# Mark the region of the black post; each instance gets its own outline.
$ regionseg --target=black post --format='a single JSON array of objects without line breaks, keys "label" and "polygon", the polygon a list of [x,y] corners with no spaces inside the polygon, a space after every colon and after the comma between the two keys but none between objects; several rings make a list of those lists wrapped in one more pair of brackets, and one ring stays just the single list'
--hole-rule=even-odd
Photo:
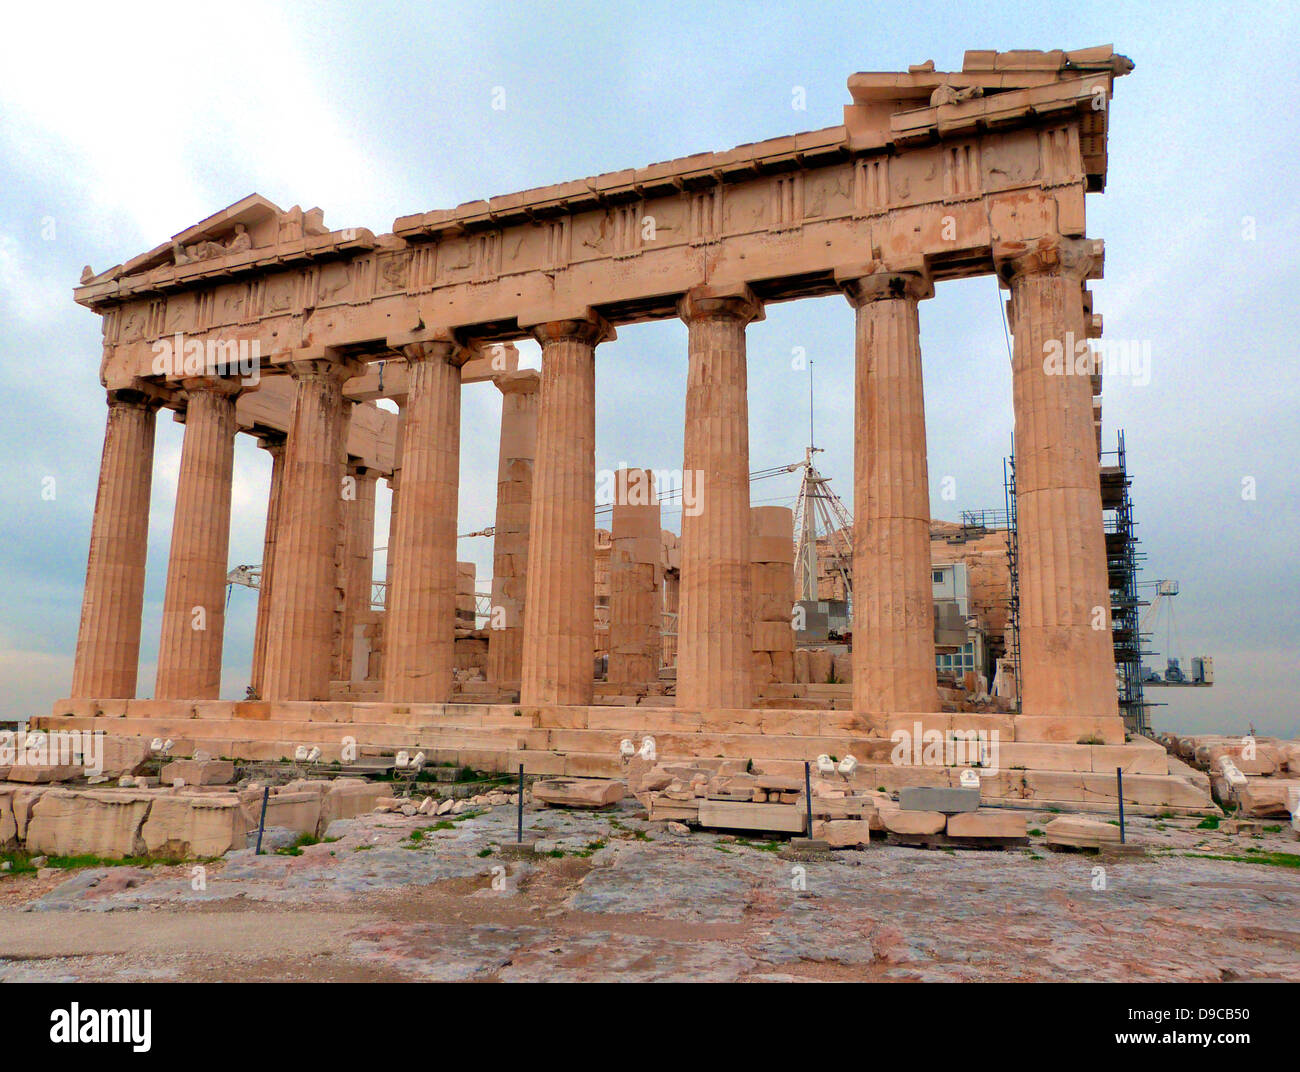
[{"label": "black post", "polygon": [[807,826],[807,836],[810,840],[813,836],[813,823],[811,799],[812,799],[810,777],[810,762],[805,760],[805,784],[806,804]]},{"label": "black post", "polygon": [[261,809],[256,844],[255,855],[262,855],[262,840],[269,797],[269,783],[264,788],[264,792]]},{"label": "black post", "polygon": [[1126,842],[1124,812],[1123,791],[1122,768],[1116,767],[1117,783],[1117,791],[1119,810],[1120,840],[1122,845]]},{"label": "black post", "polygon": [[522,844],[524,796],[524,766],[520,764],[518,774],[517,813],[517,842]]}]

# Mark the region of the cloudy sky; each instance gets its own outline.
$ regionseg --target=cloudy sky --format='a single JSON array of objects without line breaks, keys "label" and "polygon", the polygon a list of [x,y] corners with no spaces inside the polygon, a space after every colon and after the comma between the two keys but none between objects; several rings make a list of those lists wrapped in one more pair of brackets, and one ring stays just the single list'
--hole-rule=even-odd
[{"label": "cloudy sky", "polygon": [[[1156,727],[1300,734],[1299,377],[1296,371],[1300,135],[1296,5],[1005,4],[747,3],[475,3],[469,4],[104,5],[28,4],[6,12],[7,51],[0,77],[0,443],[10,476],[0,488],[0,720],[44,713],[68,689],[104,421],[98,318],[70,299],[83,264],[103,271],[255,190],[281,206],[323,207],[328,225],[388,231],[398,215],[839,123],[849,74],[934,60],[939,69],[959,69],[965,48],[1078,48],[1112,42],[1137,68],[1115,85],[1107,193],[1089,196],[1089,233],[1107,241],[1106,278],[1093,286],[1108,337],[1151,347],[1150,379],[1112,377],[1103,400],[1108,445],[1125,428],[1148,579],[1178,578],[1172,654],[1214,656],[1218,682],[1212,690],[1162,690]],[[932,502],[937,517],[1002,504],[1002,463],[1012,432],[1010,375],[995,282],[986,278],[946,284],[921,308]],[[779,304],[749,330],[752,468],[797,461],[807,439],[807,373],[790,369],[795,346],[814,360],[822,468],[852,501],[852,312],[841,298]],[[626,328],[598,353],[598,466],[681,467],[686,330],[667,322]],[[152,690],[182,427],[159,421],[139,694]],[[461,532],[493,523],[499,401],[490,384],[464,392]],[[244,436],[238,444],[231,564],[259,561],[270,463]],[[223,694],[242,696],[250,657],[256,595],[236,587],[230,597]],[[491,541],[462,540],[459,558],[478,562],[481,586],[490,575]],[[792,503],[790,480],[755,484],[754,502]],[[378,544],[385,543],[387,495],[382,490]],[[949,476],[957,498],[939,498]]]}]

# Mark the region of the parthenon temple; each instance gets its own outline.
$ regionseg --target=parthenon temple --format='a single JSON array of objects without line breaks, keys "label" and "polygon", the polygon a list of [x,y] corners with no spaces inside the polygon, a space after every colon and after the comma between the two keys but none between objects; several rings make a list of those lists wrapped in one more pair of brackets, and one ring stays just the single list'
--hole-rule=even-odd
[{"label": "parthenon temple", "polygon": [[[1064,783],[1123,765],[1158,805],[1202,799],[1168,774],[1162,747],[1127,733],[1117,707],[1098,453],[1101,376],[1045,363],[1054,347],[1074,356],[1102,331],[1087,284],[1102,277],[1103,244],[1086,230],[1085,195],[1104,190],[1113,85],[1133,64],[1107,46],[1071,51],[967,51],[961,69],[851,74],[840,125],[397,218],[390,234],[325,227],[321,210],[282,209],[254,194],[109,271],[84,273],[75,300],[102,316],[107,421],[71,693],[42,724],[168,736],[222,755],[274,759],[307,742],[336,757],[345,737],[376,753],[417,746],[446,761],[551,774],[605,774],[617,768],[620,738],[655,735],[660,754],[801,762],[825,752],[883,764],[895,728],[995,731],[1004,743],[1002,779],[1039,771],[1039,799],[1065,794]],[[1017,703],[956,704],[937,678],[925,413],[918,308],[947,280],[993,274],[1003,289],[1011,334],[1020,610]],[[746,330],[772,303],[840,293],[854,322],[853,631],[844,684],[798,683],[791,674],[793,565],[790,511],[751,506]],[[682,472],[697,476],[700,509],[684,512],[679,537],[664,537],[652,475],[622,469],[604,558],[595,528],[595,390],[602,345],[623,325],[675,317],[689,329]],[[492,593],[482,672],[469,682],[457,669],[459,640],[475,631],[458,600],[457,548],[462,386],[479,383],[503,395]],[[253,435],[273,459],[249,700],[220,697],[235,436]],[[136,698],[155,424],[162,409],[185,423],[153,698]],[[392,486],[383,608],[371,607],[376,483]],[[515,341],[540,344],[541,372],[519,368]],[[595,614],[599,559],[606,599]]]}]

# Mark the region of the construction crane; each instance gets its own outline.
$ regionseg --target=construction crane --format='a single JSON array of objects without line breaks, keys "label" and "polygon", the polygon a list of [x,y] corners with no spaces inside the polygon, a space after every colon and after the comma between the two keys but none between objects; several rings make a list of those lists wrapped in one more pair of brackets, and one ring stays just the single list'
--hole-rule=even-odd
[{"label": "construction crane", "polygon": [[805,449],[805,459],[786,468],[803,472],[794,515],[795,545],[795,559],[800,585],[800,599],[815,600],[819,599],[817,554],[818,528],[829,545],[829,557],[831,566],[841,579],[847,603],[852,601],[852,516],[831,486],[829,478],[822,475],[813,464],[813,455],[822,450],[811,445]]},{"label": "construction crane", "polygon": [[1143,635],[1151,635],[1158,629],[1163,619],[1166,639],[1166,668],[1163,676],[1153,669],[1142,667],[1142,681],[1144,686],[1163,687],[1207,687],[1213,684],[1213,659],[1207,656],[1199,656],[1191,659],[1191,677],[1181,667],[1179,658],[1172,654],[1177,649],[1178,639],[1173,600],[1179,593],[1178,580],[1159,579],[1152,582],[1140,582],[1139,587],[1154,588],[1155,594],[1141,619],[1139,631]]},{"label": "construction crane", "polygon": [[[228,594],[231,586],[237,585],[256,590],[261,588],[262,564],[237,565],[227,572],[227,580]],[[385,604],[386,588],[386,581],[372,581],[370,607],[375,610],[382,610]],[[479,616],[484,616],[490,613],[490,593],[475,593]],[[483,529],[458,535],[458,539],[477,537],[491,537],[495,535],[495,526],[490,526]],[[386,553],[387,545],[374,547],[373,551]]]}]

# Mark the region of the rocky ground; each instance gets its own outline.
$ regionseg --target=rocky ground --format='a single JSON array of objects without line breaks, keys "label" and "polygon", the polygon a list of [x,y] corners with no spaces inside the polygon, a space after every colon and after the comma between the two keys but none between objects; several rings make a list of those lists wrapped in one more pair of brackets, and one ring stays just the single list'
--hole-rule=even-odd
[{"label": "rocky ground", "polygon": [[[879,844],[801,865],[781,858],[778,844],[698,832],[683,837],[638,818],[635,801],[601,813],[529,809],[525,820],[545,851],[526,860],[505,858],[499,846],[513,839],[514,810],[502,808],[450,822],[379,814],[334,823],[325,842],[256,856],[248,849],[202,866],[108,867],[0,875],[0,980],[746,980],[1300,980],[1300,868],[1294,867],[1300,844],[1280,823],[1256,838],[1196,828],[1196,820],[1132,820],[1129,838],[1153,849],[1145,858],[1104,862],[1083,855],[1050,853],[1037,835],[1028,850],[989,852],[910,849]],[[1032,832],[1054,817],[1045,813],[1030,818]]]}]

